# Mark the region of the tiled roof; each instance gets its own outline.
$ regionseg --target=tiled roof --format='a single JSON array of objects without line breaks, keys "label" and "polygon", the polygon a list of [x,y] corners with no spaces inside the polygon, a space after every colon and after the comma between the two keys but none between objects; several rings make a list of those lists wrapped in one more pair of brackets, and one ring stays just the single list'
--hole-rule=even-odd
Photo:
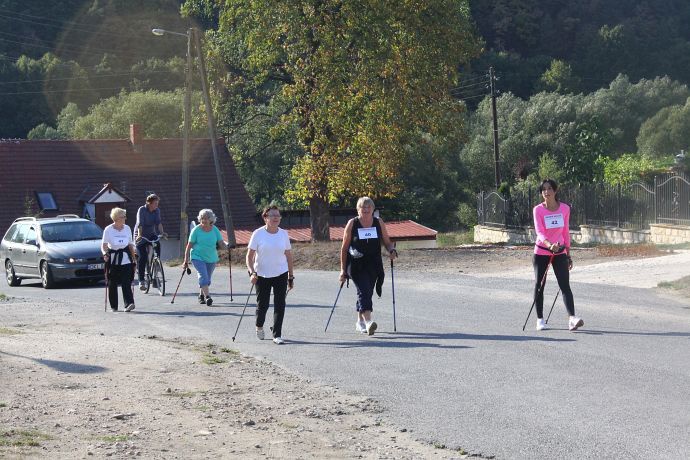
[{"label": "tiled roof", "polygon": [[[152,191],[161,197],[160,207],[165,231],[175,238],[179,235],[182,139],[141,140],[141,152],[136,152],[129,140],[27,141],[0,142],[0,162],[3,166],[0,175],[0,236],[4,233],[14,219],[25,215],[25,198],[35,199],[35,191],[52,192],[60,211],[44,213],[45,217],[67,213],[82,215],[81,201],[87,200],[101,189],[104,183],[110,182],[133,200],[127,204],[128,217],[127,223],[133,228],[138,207],[144,204],[147,192]],[[210,141],[207,139],[192,139],[190,157],[189,201],[188,214],[192,220],[201,208],[212,208],[218,217],[218,227],[225,228]],[[223,140],[218,139],[221,167],[224,174],[231,216],[236,227],[260,226],[255,207],[242,184]]]},{"label": "tiled roof", "polygon": [[[386,228],[392,241],[425,240],[435,240],[437,232],[434,230],[410,220],[394,222],[386,222]],[[311,231],[310,227],[291,227],[286,229],[292,242],[311,242]],[[235,236],[238,247],[248,245],[251,234],[256,227],[252,228],[235,229]],[[342,241],[345,225],[333,226],[332,224],[329,228],[331,241]],[[227,241],[227,235],[225,231],[222,231],[224,239]]]}]

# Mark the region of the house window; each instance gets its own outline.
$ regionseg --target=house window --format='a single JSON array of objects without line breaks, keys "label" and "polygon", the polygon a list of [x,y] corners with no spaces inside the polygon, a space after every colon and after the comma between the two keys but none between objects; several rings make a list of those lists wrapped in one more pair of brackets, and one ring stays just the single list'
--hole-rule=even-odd
[{"label": "house window", "polygon": [[36,192],[37,199],[39,207],[40,207],[41,211],[54,211],[59,210],[58,206],[53,196],[52,192]]}]

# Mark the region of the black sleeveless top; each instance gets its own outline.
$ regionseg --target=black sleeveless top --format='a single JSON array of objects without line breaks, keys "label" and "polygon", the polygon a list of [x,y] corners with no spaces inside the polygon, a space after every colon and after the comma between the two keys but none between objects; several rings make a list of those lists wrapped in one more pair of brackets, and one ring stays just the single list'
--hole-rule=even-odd
[{"label": "black sleeveless top", "polygon": [[[373,217],[373,227],[375,230],[375,238],[373,230],[370,232],[362,231],[364,238],[360,238],[360,229],[364,229],[358,217],[354,219],[351,235],[351,247],[363,254],[363,258],[371,260],[377,256],[380,260],[381,252],[381,227],[378,218]],[[372,234],[370,238],[366,238],[368,233]]]},{"label": "black sleeveless top", "polygon": [[[370,238],[365,238],[366,232],[357,216],[354,220],[351,233],[350,251],[348,251],[348,273],[357,275],[366,273],[375,283],[376,294],[380,297],[384,276],[383,262],[381,256],[381,247],[382,239],[381,226],[378,218],[374,217],[372,228],[376,229],[375,238],[372,230]],[[353,256],[353,251],[363,255],[357,257]],[[360,238],[360,229],[364,234]]]}]

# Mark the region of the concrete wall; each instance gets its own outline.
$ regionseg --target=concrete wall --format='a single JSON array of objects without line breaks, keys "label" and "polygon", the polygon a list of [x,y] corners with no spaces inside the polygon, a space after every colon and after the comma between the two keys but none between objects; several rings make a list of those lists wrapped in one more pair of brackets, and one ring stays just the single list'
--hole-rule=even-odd
[{"label": "concrete wall", "polygon": [[676,244],[690,242],[690,226],[682,226],[663,224],[650,224],[651,233],[649,241],[656,244]]},{"label": "concrete wall", "polygon": [[[571,231],[571,240],[577,243],[625,244],[645,243],[664,244],[677,244],[690,242],[690,226],[683,226],[660,224],[651,224],[649,230],[634,230],[600,226],[586,225],[581,226],[579,231]],[[474,229],[474,242],[490,243],[531,244],[535,241],[534,228],[518,229],[507,229],[476,225]]]}]

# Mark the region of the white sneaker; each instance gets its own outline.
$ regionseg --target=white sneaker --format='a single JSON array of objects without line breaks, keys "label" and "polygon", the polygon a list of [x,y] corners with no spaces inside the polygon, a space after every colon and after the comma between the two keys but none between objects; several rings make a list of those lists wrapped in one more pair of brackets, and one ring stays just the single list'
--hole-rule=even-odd
[{"label": "white sneaker", "polygon": [[377,323],[373,321],[371,321],[366,323],[366,331],[369,336],[373,335],[377,328]]},{"label": "white sneaker", "polygon": [[264,340],[265,336],[264,330],[262,329],[257,329],[256,331],[256,335],[259,340]]},{"label": "white sneaker", "polygon": [[356,324],[356,328],[357,332],[363,333],[367,333],[367,329],[366,324],[364,321],[357,321]]},{"label": "white sneaker", "polygon": [[285,343],[283,339],[280,337],[275,337],[273,340],[274,343],[278,345],[283,345]]},{"label": "white sneaker", "polygon": [[125,308],[125,312],[129,312],[135,309],[135,305],[136,304],[132,303]]},{"label": "white sneaker", "polygon": [[539,331],[546,329],[546,327],[547,327],[544,319],[542,318],[538,318],[537,321],[536,326],[536,330]]},{"label": "white sneaker", "polygon": [[568,326],[570,331],[574,331],[583,326],[584,325],[584,321],[580,318],[575,316],[571,316],[569,320],[569,322]]}]

